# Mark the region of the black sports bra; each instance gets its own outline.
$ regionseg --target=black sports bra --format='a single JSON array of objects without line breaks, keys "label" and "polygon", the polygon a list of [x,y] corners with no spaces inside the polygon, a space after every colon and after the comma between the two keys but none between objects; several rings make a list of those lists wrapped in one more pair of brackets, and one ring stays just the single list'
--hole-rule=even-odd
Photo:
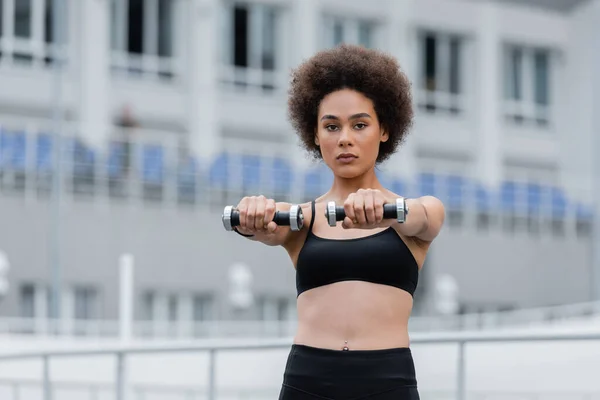
[{"label": "black sports bra", "polygon": [[312,230],[316,216],[315,211],[315,200],[311,204],[312,216],[306,240],[298,256],[296,268],[296,284],[298,296],[305,291],[321,286],[336,282],[352,280],[364,281],[392,286],[405,290],[413,296],[418,283],[419,271],[418,264],[408,247],[392,227],[366,237],[346,239],[332,239],[319,237],[313,234]]}]

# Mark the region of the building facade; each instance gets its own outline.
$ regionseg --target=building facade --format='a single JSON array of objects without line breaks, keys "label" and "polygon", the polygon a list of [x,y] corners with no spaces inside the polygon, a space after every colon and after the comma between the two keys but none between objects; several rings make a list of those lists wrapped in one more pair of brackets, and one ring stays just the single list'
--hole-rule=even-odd
[{"label": "building facade", "polygon": [[[294,314],[294,272],[282,251],[260,248],[223,231],[219,218],[222,208],[246,194],[263,193],[283,201],[302,202],[320,195],[331,181],[323,167],[306,159],[286,118],[286,93],[290,69],[319,50],[347,42],[385,50],[396,56],[413,83],[415,126],[402,150],[380,169],[383,181],[407,197],[430,193],[445,200],[448,221],[424,269],[416,313],[436,313],[438,277],[447,275],[456,282],[460,306],[464,312],[556,304],[591,300],[596,279],[592,247],[594,116],[594,38],[600,18],[599,2],[434,0],[244,0],[65,0],[64,14],[52,15],[50,0],[3,0],[0,12],[0,160],[2,177],[0,247],[11,266],[6,275],[10,285],[0,305],[4,316],[43,318],[53,311],[50,289],[58,269],[63,288],[60,304],[61,317],[78,320],[115,319],[118,313],[118,260],[121,253],[135,254],[136,318],[141,320],[292,319]],[[235,271],[248,271],[255,300],[246,308],[231,303]],[[56,46],[54,20],[64,27],[65,46]],[[56,163],[57,126],[60,130],[60,162]],[[61,205],[55,208],[52,193],[60,192]],[[61,73],[55,69],[56,59],[63,60]]]}]

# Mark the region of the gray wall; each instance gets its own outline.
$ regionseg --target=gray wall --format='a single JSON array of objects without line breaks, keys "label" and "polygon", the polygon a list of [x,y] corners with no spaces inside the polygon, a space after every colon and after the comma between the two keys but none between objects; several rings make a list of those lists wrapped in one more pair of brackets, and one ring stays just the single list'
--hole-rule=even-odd
[{"label": "gray wall", "polygon": [[[109,209],[88,204],[74,203],[64,208],[62,224],[62,252],[63,278],[66,285],[78,283],[93,283],[101,285],[105,316],[116,316],[118,304],[118,260],[121,253],[128,252],[135,256],[135,282],[138,292],[148,289],[161,289],[178,292],[203,293],[221,293],[227,290],[227,268],[233,263],[242,261],[252,268],[256,293],[265,292],[295,298],[294,270],[283,249],[265,247],[223,230],[220,218],[220,210],[199,212],[178,211],[164,209],[111,205]],[[0,228],[0,248],[8,255],[11,265],[10,277],[11,291],[2,305],[2,314],[13,315],[18,311],[18,287],[21,282],[39,282],[50,278],[48,237],[49,221],[48,206],[44,204],[23,205],[21,200],[0,198],[0,217],[3,222]]]},{"label": "gray wall", "polygon": [[479,304],[515,307],[530,307],[586,301],[591,300],[591,259],[589,238],[577,238],[574,233],[567,237],[554,237],[547,232],[539,237],[531,236],[525,232],[511,233],[496,229],[486,232],[478,232],[474,230],[458,231],[446,228],[433,245],[431,255],[434,273],[449,273],[458,281],[461,301],[472,308]]},{"label": "gray wall", "polygon": [[[209,293],[227,296],[227,268],[235,262],[245,262],[253,271],[255,293],[295,299],[294,270],[284,250],[249,241],[223,229],[220,218],[222,208],[179,211],[156,207],[137,205],[98,205],[82,202],[72,202],[64,207],[62,226],[62,253],[63,276],[65,285],[94,283],[101,286],[104,316],[112,318],[117,316],[118,294],[118,257],[125,252],[131,252],[136,258],[135,282],[138,295],[145,289],[162,289],[174,292]],[[588,239],[577,238],[572,232],[563,237],[553,237],[546,233],[539,237],[531,236],[525,232],[509,233],[494,228],[486,233],[470,227],[446,227],[432,247],[417,295],[420,300],[433,295],[432,277],[440,273],[449,273],[458,280],[462,301],[468,304],[529,306],[590,300]],[[24,282],[49,282],[50,275],[49,253],[49,205],[43,202],[24,203],[21,198],[0,197],[0,248],[9,256],[11,291],[1,304],[1,315],[18,315],[18,286]],[[217,299],[221,318],[232,317],[225,298]]]}]

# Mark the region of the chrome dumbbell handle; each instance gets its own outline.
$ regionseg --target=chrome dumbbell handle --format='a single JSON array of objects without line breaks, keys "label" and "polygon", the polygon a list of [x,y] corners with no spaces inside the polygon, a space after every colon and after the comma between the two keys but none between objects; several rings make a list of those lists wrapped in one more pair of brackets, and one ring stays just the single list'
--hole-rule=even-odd
[{"label": "chrome dumbbell handle", "polygon": [[[404,223],[408,214],[408,208],[405,200],[402,196],[396,199],[395,204],[384,204],[383,209],[383,219],[396,219],[400,223]],[[346,216],[344,207],[335,205],[337,204],[333,200],[327,203],[325,215],[327,219],[328,223],[331,227],[335,226],[338,221],[343,221]]]},{"label": "chrome dumbbell handle", "polygon": [[[277,225],[284,226],[290,226],[292,231],[299,231],[304,226],[304,218],[301,207],[298,205],[292,205],[289,211],[276,211],[273,220]],[[222,216],[222,220],[225,230],[229,231],[233,231],[235,227],[240,225],[239,212],[232,206],[225,206]]]}]

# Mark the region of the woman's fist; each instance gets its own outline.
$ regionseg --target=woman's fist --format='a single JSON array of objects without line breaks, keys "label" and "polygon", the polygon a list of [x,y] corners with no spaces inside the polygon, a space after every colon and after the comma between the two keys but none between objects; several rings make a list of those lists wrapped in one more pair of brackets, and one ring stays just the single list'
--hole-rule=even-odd
[{"label": "woman's fist", "polygon": [[254,234],[259,232],[268,233],[274,233],[277,228],[277,224],[273,220],[276,210],[276,202],[272,199],[267,199],[264,195],[258,196],[247,196],[241,199],[236,208],[238,210],[240,218],[240,223],[238,229],[241,233]]},{"label": "woman's fist", "polygon": [[358,191],[349,195],[343,205],[346,216],[342,223],[342,227],[348,229],[354,228],[357,229],[370,229],[378,227],[389,226],[395,221],[391,220],[383,220],[384,210],[383,206],[386,202],[386,198],[380,190],[374,189],[359,189]]}]

